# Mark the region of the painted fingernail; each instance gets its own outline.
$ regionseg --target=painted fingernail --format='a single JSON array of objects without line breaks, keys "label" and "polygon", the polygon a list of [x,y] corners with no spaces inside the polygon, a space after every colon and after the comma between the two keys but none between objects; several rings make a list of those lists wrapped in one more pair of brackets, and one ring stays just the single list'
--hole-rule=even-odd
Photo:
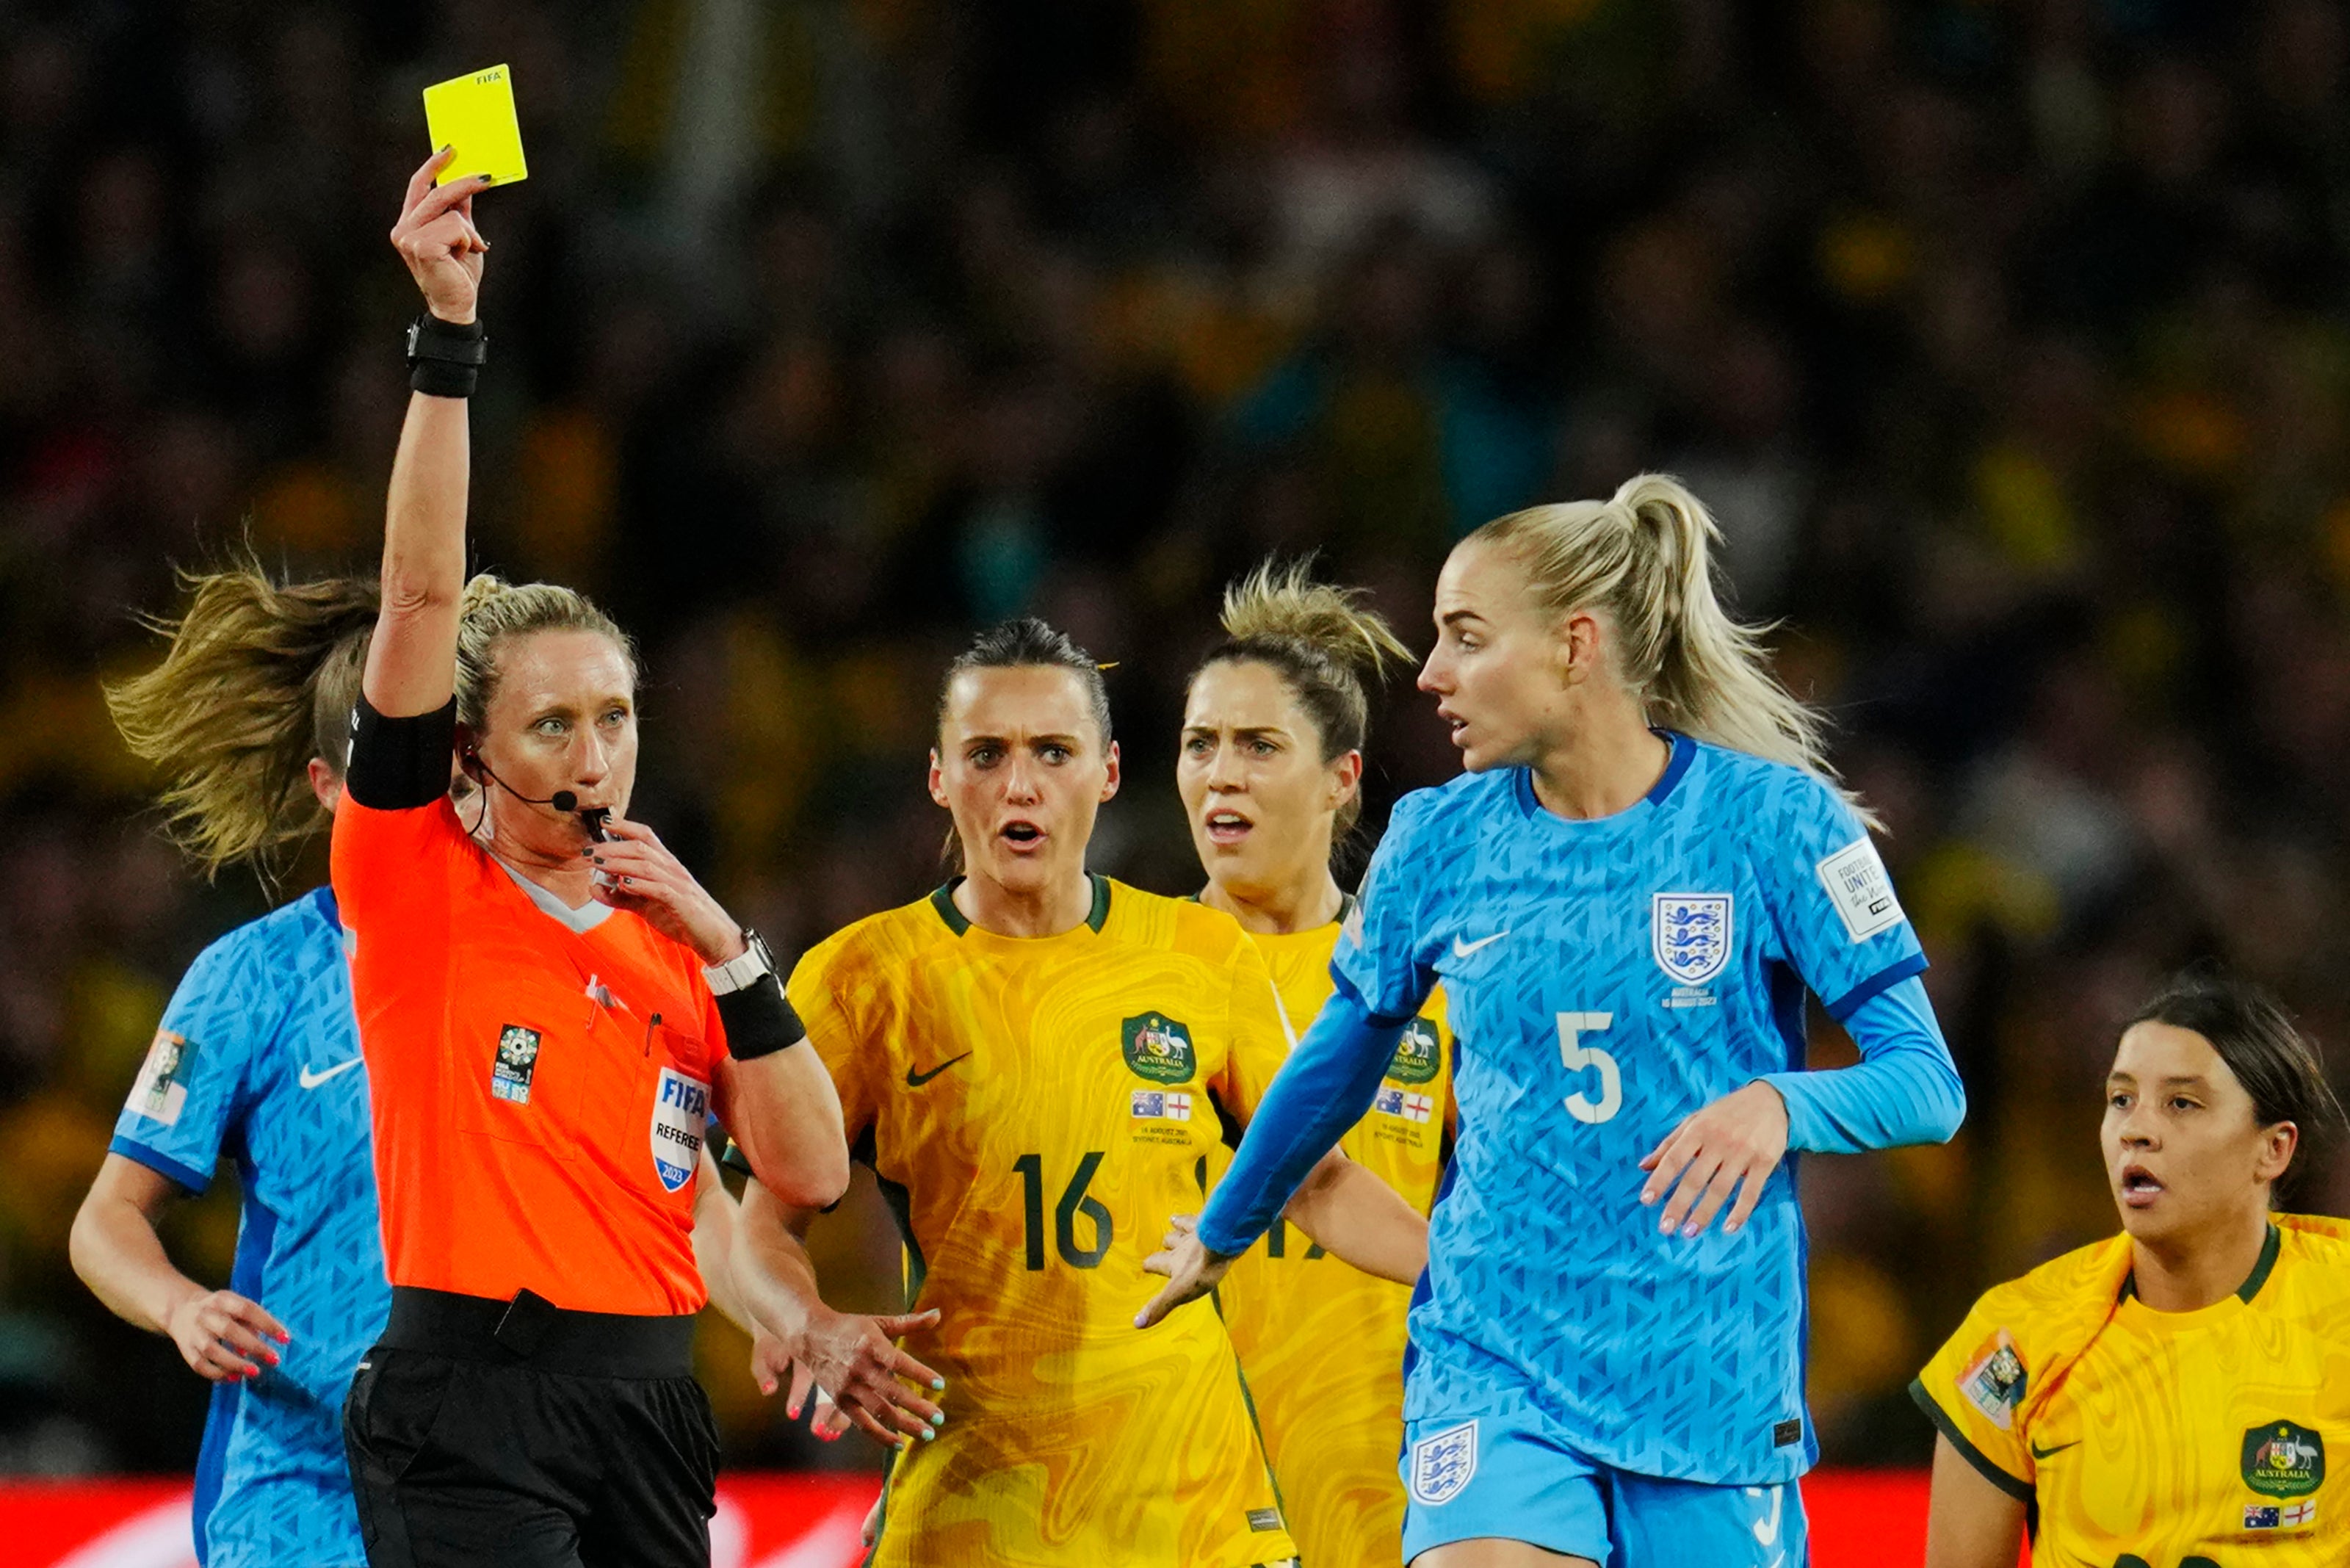
[{"label": "painted fingernail", "polygon": [[932,1427],[942,1426],[946,1418],[945,1412],[938,1411],[932,1414],[931,1420]]},{"label": "painted fingernail", "polygon": [[1724,1235],[1730,1235],[1736,1234],[1742,1228],[1742,1222],[1733,1220],[1726,1223],[1724,1227]]},{"label": "painted fingernail", "polygon": [[1684,1239],[1693,1239],[1700,1233],[1700,1228],[1694,1220],[1682,1225],[1681,1234]]},{"label": "painted fingernail", "polygon": [[924,1428],[921,1432],[922,1441],[934,1441],[937,1435],[935,1428]]},{"label": "painted fingernail", "polygon": [[941,1377],[934,1377],[931,1381],[931,1386],[933,1391],[941,1391],[946,1387],[945,1380]]},{"label": "painted fingernail", "polygon": [[1659,1227],[1659,1234],[1670,1235],[1676,1228],[1669,1216],[1660,1220]]}]

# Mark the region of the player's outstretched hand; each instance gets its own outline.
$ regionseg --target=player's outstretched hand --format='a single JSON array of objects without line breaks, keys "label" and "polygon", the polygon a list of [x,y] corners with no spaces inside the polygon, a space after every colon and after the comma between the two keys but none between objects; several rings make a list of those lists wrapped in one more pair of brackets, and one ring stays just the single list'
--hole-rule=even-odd
[{"label": "player's outstretched hand", "polygon": [[1788,1117],[1784,1100],[1772,1085],[1758,1079],[1689,1115],[1638,1166],[1650,1174],[1639,1196],[1644,1207],[1670,1193],[1659,1224],[1660,1233],[1693,1238],[1703,1232],[1735,1191],[1737,1196],[1722,1229],[1725,1236],[1742,1230],[1787,1147]]},{"label": "player's outstretched hand", "polygon": [[1146,1271],[1166,1276],[1170,1282],[1137,1314],[1135,1327],[1149,1328],[1161,1321],[1177,1307],[1210,1293],[1226,1273],[1233,1259],[1211,1252],[1196,1236],[1196,1216],[1180,1215],[1173,1217],[1161,1251],[1148,1257],[1143,1263]]},{"label": "player's outstretched hand", "polygon": [[[915,1314],[872,1316],[839,1314],[818,1306],[791,1347],[797,1368],[805,1369],[808,1383],[830,1394],[846,1419],[887,1446],[899,1446],[919,1437],[931,1438],[945,1417],[942,1409],[907,1383],[938,1393],[945,1387],[943,1377],[895,1346],[897,1337],[939,1323],[936,1309]],[[805,1397],[806,1387],[795,1373],[795,1398]]]},{"label": "player's outstretched hand", "polygon": [[608,840],[588,845],[581,851],[598,868],[593,896],[606,904],[635,912],[661,933],[694,950],[707,965],[723,962],[743,951],[742,929],[661,842],[653,830],[640,823],[614,818],[605,821]]},{"label": "player's outstretched hand", "polygon": [[224,1289],[188,1299],[172,1312],[166,1326],[189,1367],[211,1381],[224,1382],[258,1376],[264,1365],[273,1367],[280,1363],[277,1346],[290,1343],[290,1334],[272,1314],[250,1299]]},{"label": "player's outstretched hand", "polygon": [[[812,1373],[803,1365],[787,1361],[790,1389],[785,1405],[786,1419],[796,1420],[812,1392],[816,1401],[810,1419],[810,1432],[823,1441],[832,1442],[850,1429],[850,1418],[840,1410],[829,1393],[816,1386]],[[762,1392],[773,1394],[775,1386],[771,1383],[762,1382]],[[764,1376],[754,1353],[754,1376]]]},{"label": "player's outstretched hand", "polygon": [[432,180],[454,153],[445,147],[428,159],[412,175],[404,198],[401,215],[389,236],[417,283],[432,315],[455,325],[473,322],[487,244],[473,223],[473,197],[491,183],[490,176],[471,176],[435,187]]}]

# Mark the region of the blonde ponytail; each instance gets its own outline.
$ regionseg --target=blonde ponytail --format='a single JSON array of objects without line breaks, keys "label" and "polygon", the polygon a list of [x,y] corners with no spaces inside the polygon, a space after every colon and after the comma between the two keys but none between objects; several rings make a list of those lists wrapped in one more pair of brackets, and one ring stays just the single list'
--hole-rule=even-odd
[{"label": "blonde ponytail", "polygon": [[280,869],[289,849],[326,822],[308,782],[308,763],[321,757],[339,774],[380,595],[375,581],[352,577],[281,585],[246,554],[218,572],[178,574],[190,603],[178,618],[148,618],[146,626],[171,639],[162,662],[147,673],[103,688],[110,713],[130,753],[161,769],[167,835],[211,877],[228,864],[247,863],[267,881]]},{"label": "blonde ponytail", "polygon": [[[1325,764],[1362,747],[1368,732],[1367,681],[1378,681],[1391,664],[1411,664],[1412,656],[1382,617],[1362,606],[1363,591],[1313,580],[1310,557],[1282,565],[1270,558],[1225,590],[1220,619],[1228,639],[1210,651],[1193,674],[1222,662],[1262,662],[1282,678],[1314,725]],[[1340,805],[1335,828],[1341,836],[1351,828],[1361,810],[1358,794]]]},{"label": "blonde ponytail", "polygon": [[543,631],[578,630],[608,637],[619,648],[633,680],[638,672],[634,644],[612,619],[585,596],[565,586],[543,583],[515,586],[486,572],[467,581],[461,598],[459,642],[454,680],[458,719],[477,735],[485,732],[487,713],[501,679],[495,651],[503,639]]},{"label": "blonde ponytail", "polygon": [[1674,477],[1648,472],[1624,483],[1608,501],[1539,505],[1488,522],[1468,539],[1505,549],[1525,568],[1530,594],[1554,615],[1584,608],[1605,609],[1613,623],[1619,677],[1640,699],[1652,722],[1721,746],[1796,767],[1835,784],[1837,776],[1825,757],[1824,719],[1788,691],[1771,674],[1762,639],[1770,628],[1740,623],[1720,603],[1711,562],[1721,532],[1704,504]]}]

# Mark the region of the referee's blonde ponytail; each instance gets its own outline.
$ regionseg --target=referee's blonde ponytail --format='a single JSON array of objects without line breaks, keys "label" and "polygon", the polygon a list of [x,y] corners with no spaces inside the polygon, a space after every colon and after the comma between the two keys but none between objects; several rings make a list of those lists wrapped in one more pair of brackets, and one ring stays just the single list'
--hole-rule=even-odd
[{"label": "referee's blonde ponytail", "polygon": [[277,582],[247,553],[216,572],[178,574],[190,600],[178,618],[145,618],[144,624],[171,640],[161,663],[140,676],[104,686],[105,700],[130,752],[161,770],[166,833],[210,878],[231,864],[248,864],[267,882],[281,869],[290,848],[326,823],[308,781],[308,763],[316,756],[341,774],[368,644],[378,614],[379,588],[375,580],[348,577],[294,584]]},{"label": "referee's blonde ponytail", "polygon": [[[1367,683],[1381,679],[1391,664],[1410,665],[1413,657],[1383,618],[1361,605],[1362,590],[1317,582],[1310,575],[1310,558],[1282,565],[1270,558],[1225,590],[1220,620],[1227,638],[1202,659],[1191,677],[1217,663],[1263,663],[1282,679],[1315,726],[1322,762],[1327,763],[1364,746],[1368,723]],[[1356,794],[1339,806],[1334,826],[1338,836],[1349,832],[1360,812],[1360,796]]]},{"label": "referee's blonde ponytail", "polygon": [[1705,505],[1675,478],[1653,473],[1632,477],[1607,501],[1538,505],[1486,523],[1466,540],[1506,550],[1523,566],[1533,598],[1555,616],[1590,607],[1606,611],[1613,625],[1618,677],[1639,697],[1652,723],[1729,748],[1801,768],[1833,783],[1836,777],[1825,754],[1823,719],[1771,675],[1761,639],[1769,628],[1743,624],[1728,614],[1715,589],[1711,553],[1721,533]]},{"label": "referee's blonde ponytail", "polygon": [[504,639],[544,631],[577,630],[608,637],[620,649],[633,680],[639,672],[634,644],[614,621],[584,595],[565,586],[544,583],[513,585],[490,573],[473,576],[463,591],[455,682],[458,720],[479,736],[485,730],[486,717],[501,678],[496,658],[498,646]]}]

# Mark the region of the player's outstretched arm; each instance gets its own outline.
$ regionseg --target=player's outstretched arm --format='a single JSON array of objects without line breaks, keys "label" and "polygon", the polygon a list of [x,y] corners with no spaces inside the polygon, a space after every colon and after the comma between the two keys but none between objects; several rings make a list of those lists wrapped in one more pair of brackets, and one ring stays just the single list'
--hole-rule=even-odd
[{"label": "player's outstretched arm", "polygon": [[72,1225],[69,1255],[78,1274],[110,1310],[130,1324],[172,1338],[191,1369],[216,1383],[257,1376],[263,1366],[278,1365],[278,1348],[291,1341],[285,1326],[256,1303],[232,1292],[213,1290],[180,1272],[165,1253],[155,1229],[158,1217],[180,1192],[168,1178],[120,1154],[109,1153]]},{"label": "player's outstretched arm", "polygon": [[[460,604],[464,583],[464,538],[470,461],[467,400],[412,392],[390,484],[382,573],[382,606],[362,684],[367,701],[380,714],[403,718],[437,711],[453,691]],[[490,181],[475,176],[435,187],[433,178],[451,155],[445,148],[414,171],[390,239],[421,291],[430,315],[455,328],[473,328],[486,244],[473,223],[472,200]]]},{"label": "player's outstretched arm", "polygon": [[2027,1504],[1984,1478],[1946,1436],[1938,1437],[1933,1466],[1925,1568],[2013,1568],[2026,1524]]},{"label": "player's outstretched arm", "polygon": [[1428,1220],[1381,1179],[1339,1149],[1333,1149],[1315,1166],[1284,1210],[1284,1217],[1307,1233],[1315,1243],[1367,1274],[1406,1284],[1415,1284],[1428,1264]]},{"label": "player's outstretched arm", "polygon": [[755,1180],[746,1187],[736,1221],[732,1266],[733,1277],[753,1321],[776,1336],[806,1379],[795,1376],[789,1414],[795,1417],[810,1383],[831,1395],[841,1415],[885,1445],[899,1446],[918,1436],[931,1437],[945,1417],[940,1407],[907,1383],[935,1392],[944,1390],[944,1379],[895,1345],[895,1338],[940,1321],[936,1310],[912,1314],[871,1316],[835,1313],[824,1304],[802,1240],[816,1210],[787,1206]]}]

